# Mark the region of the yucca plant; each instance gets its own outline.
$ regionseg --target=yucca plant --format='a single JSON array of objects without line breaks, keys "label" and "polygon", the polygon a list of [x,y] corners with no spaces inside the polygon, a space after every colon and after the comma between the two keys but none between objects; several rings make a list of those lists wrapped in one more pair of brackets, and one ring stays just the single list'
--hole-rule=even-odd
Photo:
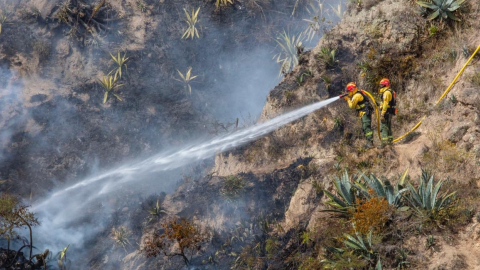
[{"label": "yucca plant", "polygon": [[354,208],[357,200],[357,194],[355,190],[355,186],[350,182],[349,176],[347,171],[345,171],[342,177],[336,177],[334,184],[337,193],[339,197],[333,194],[326,190],[324,190],[325,193],[330,200],[325,203],[335,208],[330,210],[324,210],[330,212],[335,212],[344,214],[348,214],[350,208]]},{"label": "yucca plant", "polygon": [[317,56],[319,60],[323,63],[326,68],[333,68],[338,62],[338,60],[336,60],[336,51],[337,50],[326,47],[322,47],[320,50],[320,51]]},{"label": "yucca plant", "polygon": [[126,53],[122,54],[124,55],[122,57],[120,52],[119,50],[117,57],[116,57],[110,53],[110,55],[113,60],[117,65],[117,66],[118,67],[110,72],[111,74],[114,70],[115,72],[115,76],[119,75],[118,76],[118,78],[122,78],[122,70],[124,66],[126,70],[127,68],[126,62],[129,58],[126,57]]},{"label": "yucca plant", "polygon": [[233,1],[231,0],[216,0],[216,5],[215,3],[217,10],[220,7],[224,7],[229,5],[227,4],[232,4],[233,6]]},{"label": "yucca plant", "polygon": [[131,232],[127,230],[124,226],[120,226],[118,229],[112,228],[112,232],[110,238],[115,241],[114,242],[115,245],[121,247],[126,251],[127,244],[131,246],[129,239]]},{"label": "yucca plant", "polygon": [[0,11],[0,35],[2,32],[2,28],[8,18],[8,15],[6,14],[2,11]]},{"label": "yucca plant", "polygon": [[409,196],[406,197],[412,207],[419,211],[426,211],[430,214],[434,214],[439,210],[447,206],[451,202],[453,197],[455,196],[456,192],[447,193],[441,194],[439,193],[442,186],[445,182],[445,180],[439,181],[434,188],[433,184],[433,180],[434,176],[429,174],[425,171],[422,171],[422,175],[419,180],[419,185],[417,190],[411,183],[407,183],[407,187],[410,191]]},{"label": "yucca plant", "polygon": [[461,20],[452,13],[461,7],[461,5],[467,0],[433,0],[432,3],[421,1],[417,1],[416,3],[421,6],[435,11],[428,15],[427,19],[432,20],[438,17],[445,19],[449,18],[456,21],[460,21]]},{"label": "yucca plant", "polygon": [[57,264],[58,264],[60,270],[68,269],[70,264],[70,260],[67,259],[67,253],[69,246],[68,244],[68,246],[63,249],[63,250],[58,253],[56,257],[58,258]]},{"label": "yucca plant", "polygon": [[156,204],[146,211],[150,214],[150,215],[148,219],[148,223],[155,219],[160,217],[162,213],[163,214],[167,214],[167,211],[166,211],[161,207],[158,199],[157,198]]},{"label": "yucca plant", "polygon": [[340,3],[336,6],[338,7],[334,7],[330,5],[331,9],[336,16],[340,19],[344,18],[343,17],[343,14],[344,12],[342,8],[342,4]]},{"label": "yucca plant", "polygon": [[185,89],[191,96],[192,90],[192,86],[191,88],[190,82],[194,79],[198,77],[198,75],[192,76],[192,69],[190,66],[185,74],[184,74],[177,69],[177,71],[180,77],[179,79],[175,78],[174,79],[178,81],[183,83],[185,85]]},{"label": "yucca plant", "polygon": [[124,84],[118,84],[118,78],[116,73],[113,77],[111,74],[106,75],[108,76],[103,75],[102,79],[99,80],[99,81],[105,92],[103,100],[104,105],[105,104],[107,100],[110,93],[116,97],[119,101],[122,101],[122,98],[114,92],[115,89],[123,85]]},{"label": "yucca plant", "polygon": [[325,20],[325,18],[323,14],[323,10],[324,6],[323,1],[318,0],[314,3],[310,3],[310,5],[306,7],[306,9],[308,13],[311,17],[311,19],[304,19],[304,21],[308,22],[308,25],[304,32],[307,41],[312,41],[315,36],[316,35],[320,33],[321,27]]},{"label": "yucca plant", "polygon": [[197,28],[196,29],[196,24],[198,21],[198,15],[200,8],[200,6],[196,11],[193,8],[191,14],[188,13],[186,9],[184,9],[184,10],[186,17],[185,22],[187,22],[188,26],[184,33],[182,37],[182,39],[187,39],[189,38],[194,39],[195,35],[198,39],[199,38],[199,34]]},{"label": "yucca plant", "polygon": [[394,187],[389,181],[383,181],[372,174],[369,177],[362,173],[361,175],[365,182],[363,183],[359,181],[355,182],[355,185],[364,198],[369,198],[373,195],[369,193],[369,190],[373,190],[378,197],[384,197],[389,204],[398,208],[403,205],[402,200],[402,194],[409,190],[405,187],[405,180],[408,172],[408,168],[402,175],[397,183]]},{"label": "yucca plant", "polygon": [[302,33],[295,35],[290,35],[285,31],[278,36],[275,40],[281,48],[281,51],[275,55],[273,59],[276,59],[276,63],[281,63],[281,67],[280,74],[286,74],[298,64],[298,51],[302,46],[304,38],[304,34]]}]

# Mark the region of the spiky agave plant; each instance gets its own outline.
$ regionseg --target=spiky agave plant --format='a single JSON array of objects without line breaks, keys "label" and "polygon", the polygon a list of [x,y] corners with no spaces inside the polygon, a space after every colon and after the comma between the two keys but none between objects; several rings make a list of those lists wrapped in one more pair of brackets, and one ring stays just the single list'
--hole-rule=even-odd
[{"label": "spiky agave plant", "polygon": [[180,77],[179,79],[175,78],[174,79],[178,81],[183,83],[185,85],[185,89],[191,96],[192,90],[192,86],[191,88],[190,82],[194,79],[198,77],[198,75],[192,76],[192,69],[190,66],[185,74],[184,74],[177,69],[177,71]]},{"label": "spiky agave plant", "polygon": [[321,27],[325,20],[325,16],[324,18],[323,13],[324,4],[322,0],[318,0],[314,3],[310,3],[310,5],[306,7],[306,9],[308,13],[311,17],[311,19],[302,19],[307,22],[308,22],[308,25],[304,32],[307,41],[312,41],[315,36],[316,35],[320,33]]},{"label": "spiky agave plant", "polygon": [[302,47],[304,38],[304,32],[297,35],[289,35],[284,29],[283,33],[278,36],[275,40],[282,50],[274,56],[277,63],[281,63],[281,67],[280,74],[286,74],[298,64],[298,50]]},{"label": "spiky agave plant", "polygon": [[124,84],[118,84],[118,78],[116,73],[113,77],[111,74],[106,75],[108,76],[103,75],[101,79],[99,81],[105,92],[103,100],[104,105],[105,104],[107,100],[110,93],[114,96],[120,101],[122,101],[122,98],[114,92],[115,89],[123,85]]},{"label": "spiky agave plant", "polygon": [[188,26],[184,33],[182,37],[182,39],[187,39],[189,38],[194,39],[195,35],[198,39],[199,38],[199,34],[196,25],[198,21],[198,15],[200,8],[200,6],[196,11],[193,8],[191,14],[188,13],[186,9],[184,9],[184,10],[186,17],[185,21],[188,25]]},{"label": "spiky agave plant", "polygon": [[383,181],[372,174],[369,177],[362,173],[361,175],[365,183],[359,181],[355,182],[356,189],[357,188],[364,198],[369,198],[373,195],[369,193],[369,190],[373,190],[378,197],[384,197],[389,204],[398,208],[403,205],[402,200],[402,194],[408,190],[408,188],[405,188],[405,180],[408,172],[408,168],[402,175],[397,183],[394,187],[389,181]]},{"label": "spiky agave plant", "polygon": [[438,17],[442,18],[440,19],[445,19],[449,18],[456,21],[460,21],[461,20],[452,13],[461,7],[461,5],[467,0],[433,0],[432,4],[427,2],[421,1],[417,1],[416,3],[421,6],[430,9],[434,10],[434,12],[428,15],[427,19],[432,20]]},{"label": "spiky agave plant", "polygon": [[336,177],[334,184],[338,196],[335,195],[326,190],[324,190],[325,193],[330,200],[325,203],[333,207],[334,208],[326,211],[331,212],[335,212],[343,214],[348,214],[350,209],[354,208],[356,204],[357,198],[355,187],[350,181],[349,176],[347,171],[345,171],[342,177]]},{"label": "spiky agave plant", "polygon": [[439,193],[441,188],[445,182],[445,180],[441,180],[433,187],[433,180],[434,176],[429,174],[425,171],[422,171],[422,175],[419,180],[419,185],[417,190],[411,183],[407,183],[407,187],[410,191],[409,196],[406,197],[410,204],[419,212],[423,211],[427,211],[427,213],[432,214],[445,207],[450,203],[456,192],[447,193],[441,194]]},{"label": "spiky agave plant", "polygon": [[114,70],[115,72],[115,76],[119,75],[118,76],[118,78],[121,78],[122,76],[122,70],[124,66],[126,70],[127,68],[126,61],[130,58],[126,57],[126,53],[122,54],[124,55],[122,57],[120,51],[119,51],[117,56],[116,57],[112,54],[110,52],[110,55],[113,60],[116,64],[117,65],[116,69],[115,69],[110,72],[111,74]]}]

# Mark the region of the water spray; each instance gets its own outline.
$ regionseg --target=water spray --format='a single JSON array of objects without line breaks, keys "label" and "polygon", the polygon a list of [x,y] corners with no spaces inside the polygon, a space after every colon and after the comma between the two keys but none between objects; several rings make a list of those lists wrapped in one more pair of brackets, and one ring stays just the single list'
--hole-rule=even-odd
[{"label": "water spray", "polygon": [[[118,183],[124,183],[132,181],[136,181],[140,178],[133,176],[141,173],[165,171],[175,169],[196,161],[211,157],[215,155],[235,148],[264,136],[283,126],[296,120],[313,112],[338,100],[340,97],[334,97],[329,99],[312,104],[276,117],[267,121],[232,133],[224,136],[218,137],[204,143],[193,146],[186,147],[170,154],[163,153],[133,164],[124,165],[117,168],[83,180],[71,186],[56,192],[51,197],[36,205],[33,210],[41,209],[51,204],[57,198],[79,189],[96,183],[97,184],[89,200],[101,195],[113,191]],[[116,185],[109,185],[109,183],[115,183]],[[86,201],[81,202],[86,204]]]}]

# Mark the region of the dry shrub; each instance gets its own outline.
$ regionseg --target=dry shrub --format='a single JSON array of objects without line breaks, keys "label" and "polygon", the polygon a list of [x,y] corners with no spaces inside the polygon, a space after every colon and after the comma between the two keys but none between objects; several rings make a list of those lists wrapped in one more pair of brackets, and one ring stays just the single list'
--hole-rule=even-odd
[{"label": "dry shrub", "polygon": [[[168,220],[161,225],[164,230],[162,235],[155,233],[150,237],[146,239],[142,252],[147,257],[156,257],[162,253],[168,257],[181,256],[185,264],[189,265],[189,260],[187,256],[188,253],[192,254],[197,252],[201,249],[201,245],[207,237],[194,223],[184,218],[173,218]],[[169,253],[172,249],[176,249],[174,253]]]},{"label": "dry shrub", "polygon": [[355,224],[355,230],[363,234],[367,234],[371,230],[378,232],[382,230],[389,217],[391,213],[391,208],[387,201],[383,198],[377,197],[372,197],[371,199],[365,200],[357,200],[357,207],[351,211],[351,216],[350,221]]}]

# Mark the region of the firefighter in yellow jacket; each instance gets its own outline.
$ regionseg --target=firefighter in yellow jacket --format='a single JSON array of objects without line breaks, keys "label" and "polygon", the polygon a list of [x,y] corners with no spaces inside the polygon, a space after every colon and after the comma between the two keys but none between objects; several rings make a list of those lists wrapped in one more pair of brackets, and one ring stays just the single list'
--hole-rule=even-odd
[{"label": "firefighter in yellow jacket", "polygon": [[371,126],[371,121],[373,108],[369,101],[368,97],[360,90],[359,91],[354,81],[347,84],[346,88],[348,95],[343,98],[347,101],[349,107],[356,110],[359,118],[361,119],[363,132],[367,142],[365,145],[365,148],[369,148],[373,147],[373,132]]},{"label": "firefighter in yellow jacket", "polygon": [[390,83],[389,79],[385,78],[379,82],[380,90],[379,90],[381,101],[380,107],[381,113],[381,131],[382,143],[380,148],[384,148],[387,144],[388,145],[392,144],[393,139],[391,125],[392,116],[396,114],[396,94],[390,87]]}]

